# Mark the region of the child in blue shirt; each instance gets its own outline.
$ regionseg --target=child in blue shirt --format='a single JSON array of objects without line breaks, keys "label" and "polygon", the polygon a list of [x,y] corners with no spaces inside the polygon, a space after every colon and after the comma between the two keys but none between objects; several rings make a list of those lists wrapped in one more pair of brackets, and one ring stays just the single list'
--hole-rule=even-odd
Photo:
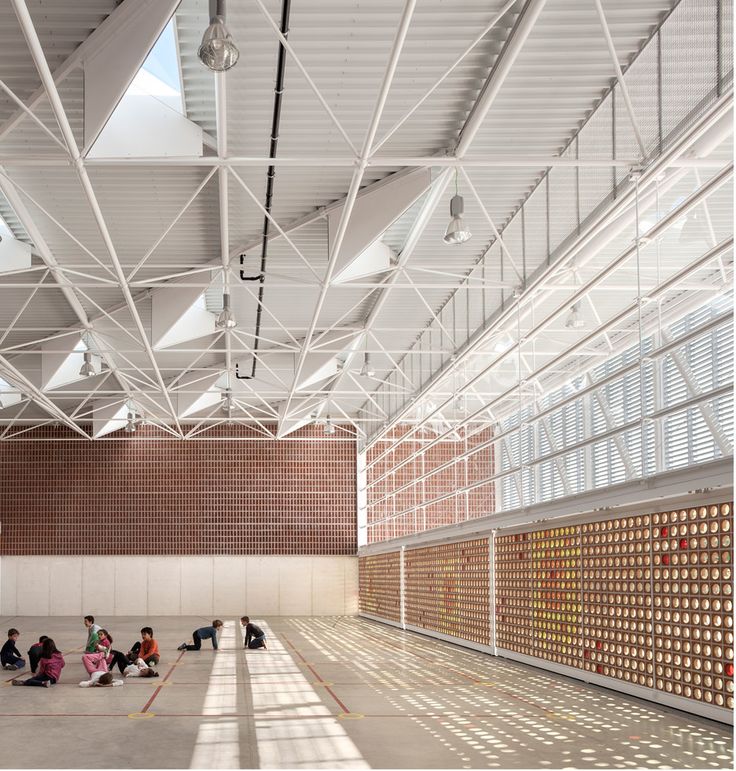
[{"label": "child in blue shirt", "polygon": [[217,632],[224,626],[222,620],[214,619],[211,626],[196,629],[192,634],[193,644],[182,643],[176,650],[187,650],[192,651],[201,649],[201,642],[205,639],[211,639],[213,648],[218,650]]},{"label": "child in blue shirt", "polygon": [[17,640],[20,635],[19,631],[14,628],[8,629],[8,638],[0,650],[0,662],[5,670],[18,670],[25,668],[25,660],[21,657],[16,645]]}]

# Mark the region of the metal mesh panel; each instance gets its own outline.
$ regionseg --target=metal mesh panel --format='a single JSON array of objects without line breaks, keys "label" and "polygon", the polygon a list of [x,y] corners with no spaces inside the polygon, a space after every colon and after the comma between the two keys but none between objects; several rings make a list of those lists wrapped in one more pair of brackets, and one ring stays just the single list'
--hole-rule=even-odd
[{"label": "metal mesh panel", "polygon": [[717,3],[712,0],[702,0],[698,2],[681,3],[660,30],[662,71],[662,111],[663,137],[669,142],[682,132],[695,118],[704,112],[716,92],[717,65]]},{"label": "metal mesh panel", "polygon": [[[658,86],[658,41],[656,37],[641,53],[625,73],[624,79],[632,104],[638,128],[645,147],[646,157],[650,156],[659,149],[660,141],[658,106],[659,91]],[[616,103],[617,114],[616,118],[617,146],[619,157],[641,159],[642,154],[635,136],[631,120],[623,98],[619,98]]]},{"label": "metal mesh panel", "polygon": [[[598,108],[583,128],[578,137],[578,157],[582,160],[613,158],[613,122],[612,101],[609,97]],[[578,172],[580,195],[580,214],[583,222],[603,205],[611,200],[614,183],[614,176],[611,170],[606,168],[580,168]]]},{"label": "metal mesh panel", "polygon": [[719,28],[720,38],[720,44],[718,53],[719,57],[719,79],[721,87],[721,93],[733,85],[733,50],[734,46],[733,33],[733,3],[729,0],[719,0],[719,8],[720,24]]},{"label": "metal mesh panel", "polygon": [[547,181],[545,177],[527,200],[524,206],[524,241],[527,272],[532,273],[541,265],[546,263],[548,255],[547,232]]}]

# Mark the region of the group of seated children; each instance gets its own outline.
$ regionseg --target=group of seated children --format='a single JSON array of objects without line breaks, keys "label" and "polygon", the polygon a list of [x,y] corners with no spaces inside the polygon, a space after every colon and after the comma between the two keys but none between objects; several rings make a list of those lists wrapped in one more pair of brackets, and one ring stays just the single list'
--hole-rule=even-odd
[{"label": "group of seated children", "polygon": [[[113,638],[108,632],[95,623],[93,616],[85,616],[84,624],[88,631],[82,663],[89,676],[88,680],[80,681],[80,687],[122,685],[124,681],[113,679],[112,669],[117,665],[123,677],[159,677],[158,672],[154,668],[160,661],[158,646],[151,627],[141,628],[141,640],[134,643],[126,654],[112,648]],[[51,638],[43,635],[29,648],[28,655],[32,677],[24,680],[13,679],[12,686],[39,686],[48,687],[57,683],[65,663],[62,655]],[[8,638],[0,653],[0,661],[5,669],[19,670],[24,668],[26,663],[17,650],[16,643],[21,633],[12,627],[8,632]]]},{"label": "group of seated children", "polygon": [[[113,648],[113,639],[110,633],[96,624],[93,615],[84,616],[83,622],[88,632],[82,663],[90,678],[79,683],[80,687],[105,686],[110,687],[123,685],[123,680],[113,678],[114,667],[117,666],[122,676],[147,678],[160,676],[155,668],[160,662],[159,650],[151,627],[142,627],[141,640],[134,643],[126,654]],[[29,649],[28,656],[33,677],[24,680],[13,679],[12,686],[37,686],[48,687],[57,683],[65,663],[62,655],[51,638],[43,635]],[[0,652],[0,661],[4,668],[16,671],[24,668],[26,663],[15,646],[21,633],[12,627],[8,632],[8,638]],[[182,643],[177,650],[199,651],[203,640],[211,639],[213,649],[218,650],[218,634],[224,624],[221,620],[215,619],[210,626],[199,628],[192,633],[193,644]],[[248,649],[266,649],[266,639],[263,630],[251,622],[248,616],[243,616],[240,621],[245,632],[244,647]]]},{"label": "group of seated children", "polygon": [[113,639],[110,633],[95,623],[93,616],[86,616],[83,621],[88,630],[88,636],[82,660],[83,665],[90,677],[80,683],[80,687],[103,686],[115,686],[122,685],[124,681],[114,679],[112,673],[116,665],[123,677],[159,677],[158,673],[154,668],[160,661],[158,645],[153,636],[152,627],[142,627],[141,632],[141,640],[134,643],[126,654],[113,648]]}]

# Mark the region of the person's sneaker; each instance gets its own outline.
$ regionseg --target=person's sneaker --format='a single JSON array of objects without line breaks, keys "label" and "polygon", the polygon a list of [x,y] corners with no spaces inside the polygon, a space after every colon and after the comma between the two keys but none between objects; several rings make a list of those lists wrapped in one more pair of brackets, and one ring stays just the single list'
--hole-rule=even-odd
[{"label": "person's sneaker", "polygon": [[186,643],[182,643],[177,649],[179,651],[185,650],[186,648]]},{"label": "person's sneaker", "polygon": [[16,667],[15,665],[6,663],[2,667],[6,670],[12,671],[16,671]]},{"label": "person's sneaker", "polygon": [[15,679],[13,680],[12,681],[12,685],[15,686],[21,686],[24,684],[22,680]]},{"label": "person's sneaker", "polygon": [[49,681],[44,681],[43,684],[44,687],[49,687],[53,684]]},{"label": "person's sneaker", "polygon": [[157,666],[157,662],[153,660],[146,665],[150,668],[154,668]]}]

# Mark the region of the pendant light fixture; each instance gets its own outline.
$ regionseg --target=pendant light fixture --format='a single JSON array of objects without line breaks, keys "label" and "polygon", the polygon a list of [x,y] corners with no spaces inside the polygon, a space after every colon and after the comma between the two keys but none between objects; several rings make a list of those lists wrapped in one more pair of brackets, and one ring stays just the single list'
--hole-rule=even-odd
[{"label": "pendant light fixture", "polygon": [[131,434],[135,432],[136,430],[135,413],[130,410],[127,414],[127,421],[126,425],[124,429],[125,432]]},{"label": "pendant light fixture", "polygon": [[363,376],[373,378],[375,375],[375,371],[371,363],[370,353],[367,350],[364,354],[364,361],[360,373]]},{"label": "pendant light fixture", "polygon": [[231,308],[231,302],[230,293],[226,291],[223,294],[223,309],[218,316],[215,323],[216,327],[222,329],[234,329],[237,325],[237,320]]},{"label": "pendant light fixture", "polygon": [[472,234],[465,224],[463,219],[464,209],[464,200],[458,191],[458,172],[456,168],[455,173],[455,193],[450,202],[450,210],[451,218],[443,238],[444,243],[449,244],[461,244],[467,241],[471,238]]},{"label": "pendant light fixture", "polygon": [[84,359],[81,369],[80,367],[79,375],[82,377],[87,377],[92,376],[97,374],[92,361],[92,353],[88,350],[84,352]]},{"label": "pendant light fixture", "polygon": [[231,389],[227,388],[223,394],[223,399],[221,407],[222,412],[226,414],[229,419],[232,415],[234,401]]},{"label": "pendant light fixture", "polygon": [[210,19],[210,23],[203,35],[200,47],[197,52],[199,58],[206,67],[215,72],[225,72],[237,64],[239,57],[239,51],[234,42],[230,33],[225,24],[226,15],[225,0],[217,0],[216,9],[216,15]]},{"label": "pendant light fixture", "polygon": [[336,426],[332,423],[329,413],[326,417],[326,421],[324,427],[324,433],[330,436],[334,435],[336,431]]},{"label": "pendant light fixture", "polygon": [[573,303],[565,323],[566,328],[571,329],[580,329],[585,327],[585,322],[580,311],[580,301]]}]

